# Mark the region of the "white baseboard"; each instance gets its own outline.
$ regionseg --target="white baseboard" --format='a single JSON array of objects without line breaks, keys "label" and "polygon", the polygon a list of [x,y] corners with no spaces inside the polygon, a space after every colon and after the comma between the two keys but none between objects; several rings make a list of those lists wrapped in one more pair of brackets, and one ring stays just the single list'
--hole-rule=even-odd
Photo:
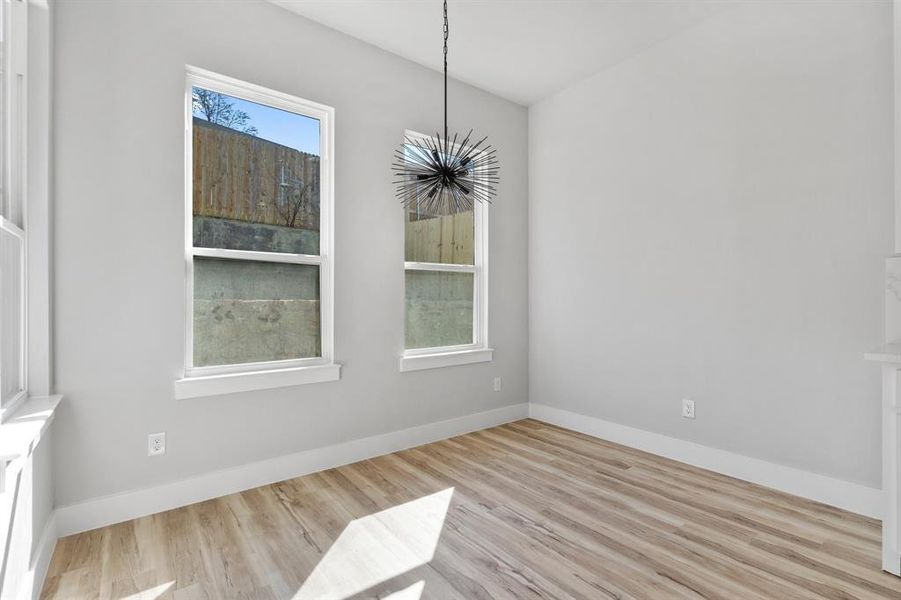
[{"label": "white baseboard", "polygon": [[535,419],[592,436],[706,469],[753,483],[878,519],[882,513],[882,490],[862,485],[710,447],[536,403],[530,403],[530,416]]},{"label": "white baseboard", "polygon": [[45,530],[34,560],[36,581],[43,581],[56,538],[132,519],[318,471],[521,419],[530,416],[535,419],[761,485],[879,519],[882,511],[882,494],[881,490],[619,424],[535,403],[524,403],[266,460],[153,487],[89,500],[81,503],[58,507]]},{"label": "white baseboard", "polygon": [[89,500],[81,503],[58,507],[56,511],[58,533],[60,537],[105,526],[319,471],[517,420],[528,417],[528,404],[522,403],[483,412],[288,455],[210,473],[162,485]]},{"label": "white baseboard", "polygon": [[882,561],[882,566],[883,570],[894,575],[901,577],[901,553],[894,552],[890,549],[883,547]]}]

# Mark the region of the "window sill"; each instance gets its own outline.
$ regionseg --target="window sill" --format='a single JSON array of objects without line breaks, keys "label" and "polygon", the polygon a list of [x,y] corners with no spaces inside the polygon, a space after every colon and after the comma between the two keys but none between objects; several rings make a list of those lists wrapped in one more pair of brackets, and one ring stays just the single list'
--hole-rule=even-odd
[{"label": "window sill", "polygon": [[175,399],[184,399],[295,386],[305,384],[326,382],[339,380],[341,364],[330,364],[309,366],[285,369],[237,373],[182,378],[175,382]]},{"label": "window sill", "polygon": [[464,365],[492,361],[493,357],[493,349],[487,348],[480,349],[448,352],[441,352],[429,354],[405,355],[400,358],[400,371],[404,372]]},{"label": "window sill", "polygon": [[0,427],[0,492],[5,491],[6,481],[12,480],[18,468],[25,464],[27,459],[37,446],[40,440],[55,416],[55,412],[62,398],[59,394],[45,397],[27,397]]}]

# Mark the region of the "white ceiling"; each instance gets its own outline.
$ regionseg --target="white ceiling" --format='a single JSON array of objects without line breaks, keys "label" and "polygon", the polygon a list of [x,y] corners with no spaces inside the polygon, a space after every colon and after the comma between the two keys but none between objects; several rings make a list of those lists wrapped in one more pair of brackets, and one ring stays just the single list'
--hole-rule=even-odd
[{"label": "white ceiling", "polygon": [[[684,30],[725,8],[729,0],[450,0],[449,76],[525,105],[533,103]],[[442,4],[440,0],[271,0],[282,7],[418,63],[438,70],[442,69]]]}]

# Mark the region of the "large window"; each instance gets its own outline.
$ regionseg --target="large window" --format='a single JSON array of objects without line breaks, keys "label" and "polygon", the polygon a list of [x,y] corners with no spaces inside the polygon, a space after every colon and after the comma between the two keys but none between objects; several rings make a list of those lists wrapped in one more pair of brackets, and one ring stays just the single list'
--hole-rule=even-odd
[{"label": "large window", "polygon": [[26,94],[27,2],[0,0],[0,419],[11,413],[26,396],[26,264],[25,202]]},{"label": "large window", "polygon": [[[193,68],[188,75],[187,104],[187,295],[186,376],[176,387],[179,396],[203,395],[335,379],[338,371],[333,363],[332,288],[332,194],[331,157],[333,112],[331,108]],[[213,385],[195,385],[226,375]],[[275,377],[259,377],[262,373],[279,371]],[[251,374],[250,378],[234,378],[240,373]],[[324,373],[317,367],[335,367]]]},{"label": "large window", "polygon": [[[487,258],[488,206],[478,202],[470,210],[456,210],[450,207],[428,214],[415,203],[404,210],[405,222],[405,349],[401,362],[401,370],[414,370],[491,360],[487,337]],[[424,138],[422,134],[407,131],[407,139],[414,140]]]}]

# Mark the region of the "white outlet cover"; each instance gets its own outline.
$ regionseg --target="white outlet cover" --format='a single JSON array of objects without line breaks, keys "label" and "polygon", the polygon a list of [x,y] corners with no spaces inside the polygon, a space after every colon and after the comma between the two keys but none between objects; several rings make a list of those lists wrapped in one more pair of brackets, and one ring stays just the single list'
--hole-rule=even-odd
[{"label": "white outlet cover", "polygon": [[684,418],[693,419],[695,418],[695,404],[694,400],[688,399],[683,399],[682,404],[682,415]]},{"label": "white outlet cover", "polygon": [[500,392],[502,387],[502,381],[500,377],[496,377],[495,379],[494,377],[494,391],[496,392]]},{"label": "white outlet cover", "polygon": [[164,455],[166,451],[166,434],[163,432],[148,435],[148,456]]}]

